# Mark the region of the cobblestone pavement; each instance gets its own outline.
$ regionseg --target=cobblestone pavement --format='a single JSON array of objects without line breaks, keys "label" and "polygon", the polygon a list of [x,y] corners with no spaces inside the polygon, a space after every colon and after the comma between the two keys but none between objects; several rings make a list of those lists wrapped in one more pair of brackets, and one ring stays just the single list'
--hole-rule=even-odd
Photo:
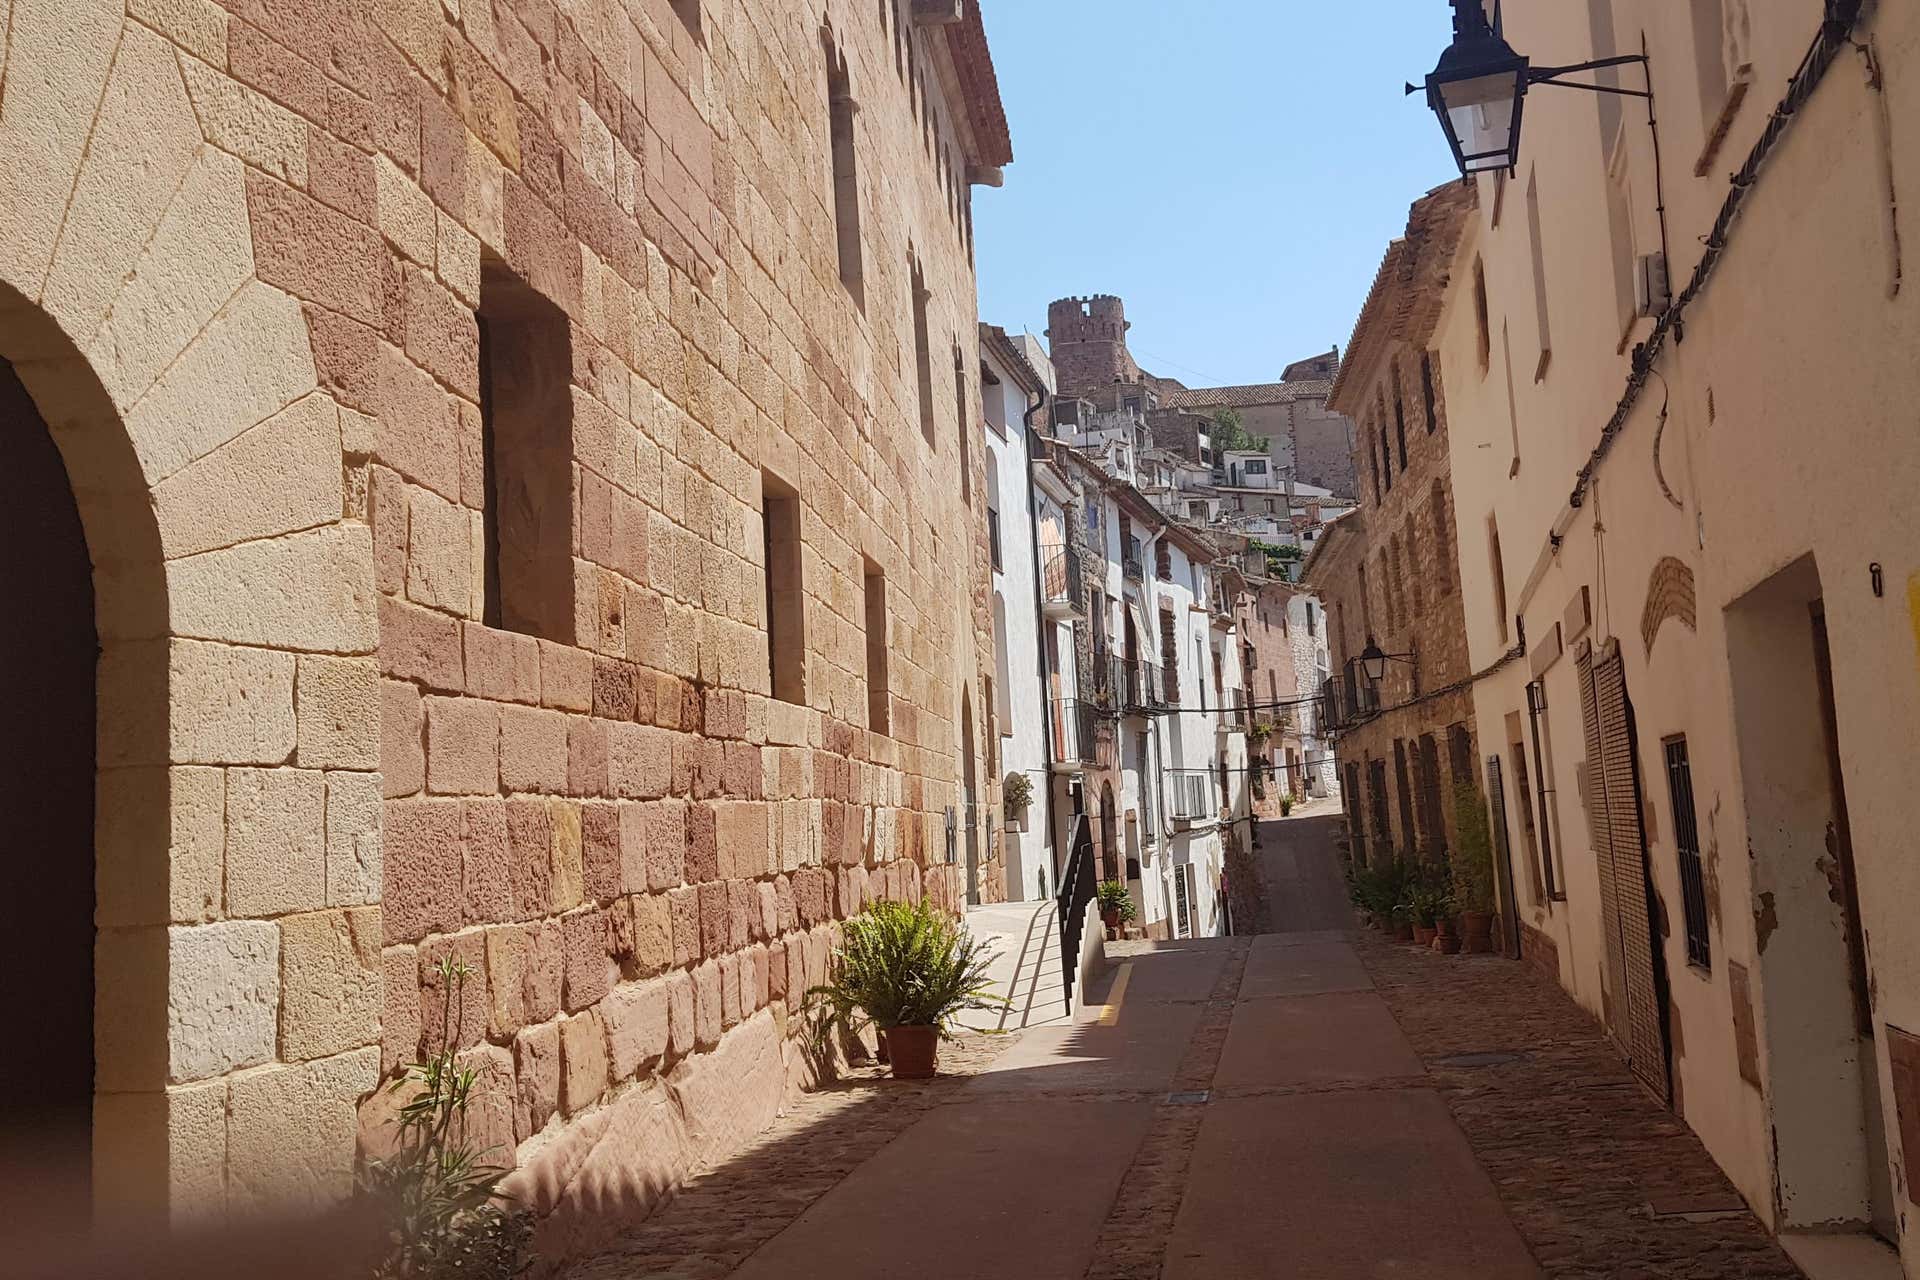
[{"label": "cobblestone pavement", "polygon": [[[1491,957],[1446,957],[1363,930],[1355,942],[1369,973],[1425,1065],[1534,1255],[1549,1276],[1627,1280],[1741,1280],[1801,1276],[1684,1123],[1642,1091],[1593,1020],[1555,985],[1522,965]],[[1512,1060],[1479,1064],[1460,1055],[1512,1056]]]},{"label": "cobblestone pavement", "polygon": [[835,1085],[796,1097],[772,1128],[718,1167],[696,1176],[669,1202],[601,1254],[564,1272],[568,1280],[713,1280],[730,1275],[752,1253],[785,1228],[852,1171],[953,1095],[1019,1039],[1017,1034],[963,1033],[940,1048],[940,1076],[925,1082],[893,1081],[881,1066],[856,1067]]}]

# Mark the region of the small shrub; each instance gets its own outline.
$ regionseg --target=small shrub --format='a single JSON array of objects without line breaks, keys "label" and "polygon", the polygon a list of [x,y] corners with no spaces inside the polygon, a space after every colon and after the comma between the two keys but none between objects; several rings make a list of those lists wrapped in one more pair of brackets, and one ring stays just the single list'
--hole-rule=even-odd
[{"label": "small shrub", "polygon": [[1456,835],[1451,854],[1454,887],[1461,909],[1478,913],[1492,913],[1495,907],[1492,837],[1487,807],[1477,788],[1470,783],[1462,782],[1456,786],[1453,798],[1453,811]]},{"label": "small shrub", "polygon": [[885,1030],[900,1026],[936,1026],[945,1036],[950,1020],[964,1011],[1003,1007],[1005,1001],[991,994],[987,972],[992,956],[986,945],[976,939],[958,922],[925,899],[915,905],[891,900],[876,901],[843,923],[840,942],[831,959],[828,982],[806,993],[817,1022],[837,1026],[851,1035],[870,1024]]},{"label": "small shrub", "polygon": [[1096,895],[1101,916],[1114,915],[1124,923],[1136,919],[1137,911],[1126,885],[1120,881],[1112,880],[1101,883],[1097,888]]},{"label": "small shrub", "polygon": [[368,1161],[358,1174],[358,1192],[378,1213],[387,1252],[372,1269],[375,1280],[504,1280],[521,1275],[530,1264],[531,1213],[502,1203],[496,1184],[509,1170],[486,1161],[487,1150],[473,1150],[466,1136],[466,1119],[476,1072],[456,1064],[457,1019],[461,993],[473,970],[449,956],[438,964],[444,998],[441,1044],[425,1062],[413,1065],[391,1089],[419,1088],[399,1112],[399,1149],[390,1157]]},{"label": "small shrub", "polygon": [[1003,805],[1009,813],[1016,813],[1026,808],[1031,801],[1034,791],[1032,780],[1025,772],[1015,771],[1007,774],[1003,784]]},{"label": "small shrub", "polygon": [[1282,794],[1279,801],[1281,813],[1283,817],[1289,816],[1295,802],[1291,794]]}]

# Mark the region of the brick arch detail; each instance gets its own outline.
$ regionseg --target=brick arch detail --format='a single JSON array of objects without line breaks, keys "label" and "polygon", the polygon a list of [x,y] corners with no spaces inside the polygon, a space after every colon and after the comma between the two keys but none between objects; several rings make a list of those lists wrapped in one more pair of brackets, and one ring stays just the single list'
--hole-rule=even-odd
[{"label": "brick arch detail", "polygon": [[[98,634],[94,1200],[99,1220],[174,1219],[335,1197],[350,1187],[356,1102],[379,1078],[380,976],[377,946],[381,889],[377,636],[371,536],[356,501],[350,442],[363,434],[322,386],[288,244],[314,235],[267,207],[274,193],[309,184],[307,128],[209,63],[190,24],[166,33],[129,18],[120,0],[18,0],[11,8],[10,60],[38,70],[6,79],[0,109],[0,347],[54,436],[78,504],[91,558]],[[352,273],[315,262],[314,274],[342,282]]]},{"label": "brick arch detail", "polygon": [[1665,556],[1656,563],[1650,576],[1641,622],[1641,630],[1645,653],[1650,656],[1661,625],[1669,619],[1677,619],[1690,630],[1697,630],[1694,570],[1676,557]]}]

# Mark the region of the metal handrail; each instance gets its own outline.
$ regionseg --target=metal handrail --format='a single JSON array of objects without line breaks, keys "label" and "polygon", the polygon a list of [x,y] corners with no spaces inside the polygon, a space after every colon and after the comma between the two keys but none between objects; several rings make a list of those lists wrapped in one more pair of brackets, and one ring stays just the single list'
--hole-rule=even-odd
[{"label": "metal handrail", "polygon": [[1084,930],[1086,907],[1096,896],[1097,876],[1091,828],[1086,814],[1076,814],[1069,836],[1066,864],[1062,870],[1057,904],[1060,918],[1061,955],[1067,1010],[1071,1015],[1075,981],[1078,974],[1079,956]]}]

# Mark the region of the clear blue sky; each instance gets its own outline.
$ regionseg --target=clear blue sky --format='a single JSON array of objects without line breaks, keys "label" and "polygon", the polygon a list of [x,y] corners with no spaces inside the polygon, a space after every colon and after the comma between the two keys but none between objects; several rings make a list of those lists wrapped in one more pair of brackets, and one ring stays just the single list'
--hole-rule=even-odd
[{"label": "clear blue sky", "polygon": [[1196,386],[1277,380],[1286,363],[1345,343],[1388,241],[1403,232],[1410,200],[1449,177],[1452,167],[1441,132],[1420,98],[1403,98],[1403,81],[1422,79],[1450,38],[1450,8],[1440,0],[981,0],[1017,156],[1003,190],[976,188],[975,210],[981,319],[1012,330],[1043,331],[1050,299],[1093,293],[1119,294],[1126,301],[1132,352],[1146,369]]}]

